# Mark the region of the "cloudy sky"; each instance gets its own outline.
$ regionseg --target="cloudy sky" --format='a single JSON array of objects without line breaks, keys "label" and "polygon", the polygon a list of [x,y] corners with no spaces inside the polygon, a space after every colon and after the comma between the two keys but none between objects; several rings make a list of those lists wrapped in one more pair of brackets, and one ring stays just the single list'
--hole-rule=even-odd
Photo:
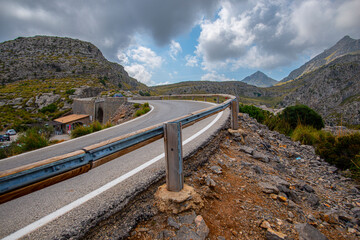
[{"label": "cloudy sky", "polygon": [[96,45],[108,60],[122,64],[130,75],[148,85],[154,85],[193,80],[211,80],[215,81],[240,80],[258,70],[262,71],[271,77],[280,80],[288,75],[291,71],[332,45],[346,35],[356,39],[360,38],[360,0],[187,0],[30,0],[0,0],[0,42],[14,39],[20,36],[46,35],[70,37],[88,41]]}]

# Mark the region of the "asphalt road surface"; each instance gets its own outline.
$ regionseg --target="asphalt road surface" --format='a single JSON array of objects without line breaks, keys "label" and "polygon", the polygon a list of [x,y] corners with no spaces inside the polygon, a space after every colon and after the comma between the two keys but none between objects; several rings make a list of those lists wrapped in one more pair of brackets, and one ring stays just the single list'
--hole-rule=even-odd
[{"label": "asphalt road surface", "polygon": [[57,156],[72,152],[97,143],[132,132],[164,122],[168,121],[175,118],[183,116],[195,111],[205,108],[210,107],[209,103],[202,102],[180,101],[147,101],[150,105],[154,106],[154,110],[149,114],[138,118],[131,122],[112,127],[108,129],[85,136],[37,150],[26,153],[5,159],[0,160],[0,171],[6,170],[25,165],[31,163]]},{"label": "asphalt road surface", "polygon": [[[129,153],[86,173],[0,205],[0,238],[9,239],[16,239],[24,237],[26,239],[54,239],[75,237],[90,224],[107,215],[111,215],[123,207],[129,197],[144,189],[164,174],[165,164],[163,153],[163,138],[130,153]],[[182,116],[203,108],[209,107],[209,103],[184,101],[147,101],[155,108],[152,112],[139,119],[97,133],[88,137],[84,137],[46,148],[41,150],[26,154],[0,162],[1,170],[7,169],[27,163],[66,153],[110,138],[115,137]],[[184,156],[195,150],[220,128],[224,125],[229,117],[229,109],[199,122],[183,130],[183,147]]]}]

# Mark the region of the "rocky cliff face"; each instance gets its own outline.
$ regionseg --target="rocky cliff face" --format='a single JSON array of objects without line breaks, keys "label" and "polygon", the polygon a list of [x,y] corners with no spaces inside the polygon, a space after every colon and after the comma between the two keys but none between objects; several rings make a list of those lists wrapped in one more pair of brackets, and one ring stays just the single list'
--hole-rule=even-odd
[{"label": "rocky cliff face", "polygon": [[5,84],[20,80],[37,79],[53,79],[77,77],[87,77],[92,79],[108,81],[116,85],[120,84],[124,85],[128,88],[136,88],[140,86],[140,83],[130,77],[121,65],[107,61],[104,57],[99,49],[91,43],[69,38],[42,36],[35,36],[37,37],[19,38],[13,40],[4,42],[0,44],[0,80],[2,84]]},{"label": "rocky cliff face", "polygon": [[241,81],[250,85],[253,85],[259,87],[269,87],[274,85],[278,83],[277,81],[267,76],[267,75],[260,71],[258,71],[253,74],[247,77],[242,80]]},{"label": "rocky cliff face", "polygon": [[279,105],[283,107],[300,103],[305,104],[319,112],[325,119],[328,124],[334,125],[344,123],[352,124],[356,125],[360,123],[360,54],[352,54],[341,57],[334,60],[329,64],[322,67],[310,73],[306,74],[294,81],[279,87],[279,89],[292,89],[290,93],[286,95]]}]

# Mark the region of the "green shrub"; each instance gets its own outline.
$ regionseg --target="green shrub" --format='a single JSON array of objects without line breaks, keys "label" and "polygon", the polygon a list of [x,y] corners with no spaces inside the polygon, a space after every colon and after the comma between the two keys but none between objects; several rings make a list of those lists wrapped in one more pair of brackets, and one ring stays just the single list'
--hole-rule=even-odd
[{"label": "green shrub", "polygon": [[318,154],[328,162],[335,165],[341,169],[349,169],[356,168],[355,163],[358,159],[358,155],[360,155],[360,133],[354,133],[356,134],[345,135],[347,136],[336,137],[332,135],[329,135],[321,138],[322,140],[318,145],[316,149],[316,153]]},{"label": "green shrub", "polygon": [[71,95],[73,95],[74,94],[76,90],[74,89],[69,89],[71,90],[67,90],[66,93],[66,94]]},{"label": "green shrub", "polygon": [[302,143],[300,144],[311,145],[315,145],[319,143],[320,141],[320,135],[321,135],[323,131],[319,130],[316,129],[311,126],[308,126],[298,125],[291,135],[292,140],[295,141],[299,141]]},{"label": "green shrub", "polygon": [[279,118],[289,123],[291,128],[294,130],[299,124],[304,125],[311,126],[315,128],[316,129],[320,129],[324,127],[324,122],[321,116],[316,112],[312,109],[305,105],[294,105],[296,106],[291,106],[284,109],[283,111],[279,116]]},{"label": "green shrub", "polygon": [[50,104],[46,106],[39,110],[40,112],[45,114],[46,112],[51,113],[55,113],[53,112],[57,111],[57,107],[55,103],[51,103],[53,104]]},{"label": "green shrub", "polygon": [[146,102],[143,104],[143,108],[149,107],[149,103],[147,102]]},{"label": "green shrub", "polygon": [[265,121],[266,117],[271,115],[272,114],[268,111],[263,110],[260,108],[256,107],[252,105],[245,105],[241,104],[240,106],[239,104],[239,112],[244,113],[250,114],[249,115],[249,116],[256,119],[259,123],[263,123]]},{"label": "green shrub", "polygon": [[109,121],[103,126],[104,130],[105,128],[109,128],[112,127],[112,123]]},{"label": "green shrub", "polygon": [[140,104],[138,103],[134,103],[133,106],[135,108],[140,108]]},{"label": "green shrub", "polygon": [[102,130],[103,128],[100,122],[98,121],[96,121],[90,124],[91,132],[94,132]]},{"label": "green shrub", "polygon": [[21,144],[24,151],[28,151],[33,150],[44,147],[49,145],[49,141],[48,140],[44,135],[39,133],[35,128],[31,128],[33,129],[28,129],[25,133],[18,138],[17,142]]},{"label": "green shrub", "polygon": [[143,107],[143,112],[146,113],[150,111],[151,109],[148,107]]},{"label": "green shrub", "polygon": [[72,138],[76,138],[82,136],[92,133],[92,128],[89,126],[79,126],[77,127],[73,130],[71,132],[71,136]]},{"label": "green shrub", "polygon": [[134,117],[137,117],[143,115],[145,113],[143,109],[140,109],[136,111],[134,115],[136,116]]}]

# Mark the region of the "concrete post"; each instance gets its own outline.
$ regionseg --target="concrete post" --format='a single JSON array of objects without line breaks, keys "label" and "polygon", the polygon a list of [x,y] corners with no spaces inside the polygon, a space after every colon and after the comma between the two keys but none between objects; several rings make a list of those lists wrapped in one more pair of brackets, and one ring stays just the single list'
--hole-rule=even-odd
[{"label": "concrete post", "polygon": [[217,96],[217,104],[219,104],[219,96]]},{"label": "concrete post", "polygon": [[238,120],[239,106],[237,98],[231,102],[231,129],[236,130],[240,127],[238,125]]},{"label": "concrete post", "polygon": [[182,145],[182,140],[181,123],[164,123],[164,141],[165,149],[166,171],[166,178],[167,190],[170,191],[178,192],[182,190],[184,186],[183,160]]}]

